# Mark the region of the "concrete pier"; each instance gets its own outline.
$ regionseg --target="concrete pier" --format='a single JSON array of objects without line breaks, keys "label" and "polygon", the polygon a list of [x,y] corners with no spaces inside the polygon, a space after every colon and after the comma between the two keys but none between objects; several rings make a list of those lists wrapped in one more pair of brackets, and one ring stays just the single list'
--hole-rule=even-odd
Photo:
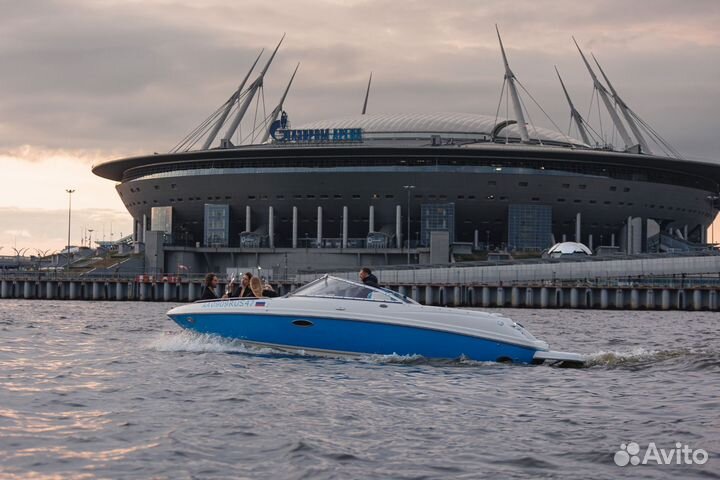
[{"label": "concrete pier", "polygon": [[[412,283],[404,279],[396,283],[384,282],[383,285],[426,305],[495,308],[509,307],[516,308],[543,308],[657,310],[720,311],[720,284],[689,286],[686,281],[679,282],[674,286],[663,287],[644,286],[636,283],[614,286],[596,286],[573,282],[553,284],[548,282],[464,284],[458,275],[456,283],[447,281],[429,284]],[[127,301],[138,301],[192,302],[199,298],[201,287],[200,281],[161,277],[140,277],[133,279],[40,279],[35,276],[29,278],[18,277],[14,279],[6,277],[0,280],[0,299]],[[280,292],[289,292],[300,284],[282,282],[276,289]]]}]

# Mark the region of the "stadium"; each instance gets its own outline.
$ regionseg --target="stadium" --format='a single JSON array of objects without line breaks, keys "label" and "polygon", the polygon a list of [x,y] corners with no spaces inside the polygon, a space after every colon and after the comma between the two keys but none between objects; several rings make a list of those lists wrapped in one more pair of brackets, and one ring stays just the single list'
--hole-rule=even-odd
[{"label": "stadium", "polygon": [[[513,76],[503,50],[506,69],[504,90],[514,107],[514,118],[466,113],[428,113],[370,114],[364,113],[291,127],[282,106],[291,84],[273,112],[255,127],[248,143],[234,146],[232,139],[276,53],[277,47],[259,76],[245,89],[253,68],[230,99],[171,152],[114,160],[93,167],[94,174],[117,182],[116,190],[135,221],[133,240],[144,250],[149,270],[172,272],[181,267],[197,272],[261,267],[282,272],[356,266],[459,261],[492,250],[538,253],[563,240],[575,240],[595,249],[628,253],[685,251],[707,247],[706,231],[719,210],[720,163],[684,159],[628,108],[606,78],[607,89],[591,74],[599,95],[605,102],[625,147],[616,149],[595,139],[568,97],[571,113],[583,141],[526,123]],[[665,154],[655,154],[646,137],[654,139]],[[212,146],[224,126],[228,128],[216,147]]]}]

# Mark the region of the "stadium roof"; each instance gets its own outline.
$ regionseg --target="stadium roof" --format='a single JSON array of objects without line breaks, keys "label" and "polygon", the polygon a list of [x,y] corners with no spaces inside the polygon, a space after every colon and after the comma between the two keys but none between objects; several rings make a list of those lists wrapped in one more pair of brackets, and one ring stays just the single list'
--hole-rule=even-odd
[{"label": "stadium roof", "polygon": [[[409,113],[356,115],[318,121],[292,126],[296,129],[357,128],[362,128],[364,139],[382,139],[397,138],[430,139],[432,135],[440,135],[444,138],[452,138],[460,140],[488,140],[492,137],[520,139],[520,134],[516,124],[507,125],[505,118],[469,113],[458,113],[441,112],[437,113]],[[580,141],[551,130],[529,126],[529,131],[531,140],[556,144],[569,144],[588,147]]]}]

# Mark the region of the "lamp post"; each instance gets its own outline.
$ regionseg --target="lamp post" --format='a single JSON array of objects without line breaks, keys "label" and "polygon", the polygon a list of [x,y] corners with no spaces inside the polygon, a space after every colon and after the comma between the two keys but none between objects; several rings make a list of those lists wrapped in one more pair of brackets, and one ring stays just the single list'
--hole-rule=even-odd
[{"label": "lamp post", "polygon": [[69,197],[68,220],[68,226],[67,249],[68,267],[69,269],[70,257],[70,246],[71,224],[71,208],[72,202],[71,204],[72,195],[75,191],[75,189],[66,189],[67,194],[68,193]]},{"label": "lamp post", "polygon": [[411,190],[416,187],[413,185],[404,185],[403,187],[407,192],[407,228],[406,233],[408,245],[407,248],[407,264],[410,265],[410,246],[411,242],[410,223],[410,200]]},{"label": "lamp post", "polygon": [[92,234],[94,231],[94,229],[89,229],[87,230],[89,234],[88,245],[89,248],[92,249]]}]

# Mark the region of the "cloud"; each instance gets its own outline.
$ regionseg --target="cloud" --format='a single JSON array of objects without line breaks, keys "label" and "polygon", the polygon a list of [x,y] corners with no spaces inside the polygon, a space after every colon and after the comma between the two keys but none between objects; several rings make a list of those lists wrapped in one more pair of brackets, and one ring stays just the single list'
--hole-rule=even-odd
[{"label": "cloud", "polygon": [[[551,68],[558,63],[578,104],[588,104],[591,85],[569,38],[573,33],[587,50],[596,52],[626,100],[683,152],[703,156],[716,155],[719,141],[714,133],[714,119],[720,103],[716,90],[720,74],[719,64],[707,60],[720,57],[720,2],[696,0],[691,6],[671,0],[515,1],[510,8],[506,1],[449,0],[439,9],[436,2],[383,0],[266,2],[261,0],[196,2],[159,0],[141,2],[36,0],[28,4],[6,2],[0,22],[0,64],[9,65],[0,81],[0,148],[14,148],[23,143],[56,149],[125,152],[167,151],[229,96],[261,47],[272,48],[284,30],[289,34],[266,80],[265,107],[270,111],[298,60],[303,63],[286,105],[296,123],[359,112],[368,71],[375,71],[370,111],[469,111],[494,115],[503,74],[493,25],[499,22],[515,72],[560,125],[568,118],[567,109]],[[536,115],[536,122],[547,127],[549,122]]]}]

